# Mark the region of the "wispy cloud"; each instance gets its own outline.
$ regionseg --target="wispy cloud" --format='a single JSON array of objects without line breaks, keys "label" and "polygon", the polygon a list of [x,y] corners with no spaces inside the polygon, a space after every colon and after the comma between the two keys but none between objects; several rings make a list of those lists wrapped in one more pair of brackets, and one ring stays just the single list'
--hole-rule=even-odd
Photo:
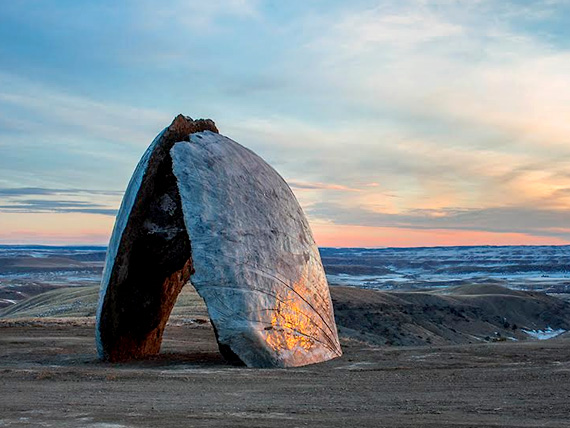
[{"label": "wispy cloud", "polygon": [[536,207],[504,207],[473,209],[452,208],[434,209],[418,209],[396,214],[377,212],[361,207],[348,207],[321,201],[308,208],[309,215],[315,219],[328,221],[341,225],[358,225],[374,227],[384,227],[410,229],[466,230],[505,233],[523,233],[538,236],[556,236],[570,239],[570,219],[566,210],[543,209]]},{"label": "wispy cloud", "polygon": [[438,39],[456,37],[462,34],[463,30],[462,26],[448,21],[426,10],[398,12],[393,12],[384,7],[380,6],[375,8],[348,14],[342,19],[331,27],[332,32],[342,36],[342,38],[329,38],[330,32],[325,36],[319,39],[315,46],[320,47],[330,48],[332,43],[341,42],[337,47],[346,54],[354,57],[380,46],[384,48],[388,46],[401,49],[431,42]]},{"label": "wispy cloud", "polygon": [[36,195],[51,195],[72,194],[76,194],[80,193],[96,195],[123,195],[122,191],[95,190],[87,189],[59,189],[47,188],[31,187],[9,188],[0,188],[0,197],[5,196],[14,197]]},{"label": "wispy cloud", "polygon": [[[0,188],[0,212],[11,213],[75,213],[92,214],[110,216],[116,216],[117,209],[109,206],[109,203],[117,202],[118,198],[123,194],[119,191],[114,191],[79,189],[63,189],[43,188],[26,187],[22,188]],[[29,196],[36,196],[36,199],[30,199]],[[69,199],[74,196],[77,198]]]},{"label": "wispy cloud", "polygon": [[[480,127],[479,136],[491,133],[499,134],[506,143],[531,142],[535,144],[553,144],[566,145],[570,127],[566,119],[570,111],[570,94],[562,89],[569,83],[566,71],[570,66],[570,53],[551,44],[551,40],[520,31],[514,20],[515,3],[487,1],[479,2],[433,2],[413,1],[395,2],[381,1],[379,6],[371,9],[346,11],[321,22],[321,29],[313,44],[308,44],[312,63],[308,70],[321,78],[312,80],[316,85],[333,84],[336,92],[347,101],[380,115],[391,114],[407,115],[410,123],[415,118],[452,131],[456,136],[458,128],[464,126],[462,138],[466,144],[476,126]],[[556,5],[541,3],[531,8],[544,18],[551,15],[540,11],[555,9]]]},{"label": "wispy cloud", "polygon": [[174,21],[179,25],[190,26],[195,30],[213,30],[213,27],[217,25],[217,20],[224,17],[239,18],[259,18],[259,0],[211,0],[207,2],[192,0],[177,0],[166,3],[156,0],[138,0],[130,3],[132,3],[133,10],[139,17],[138,25],[143,25],[150,28],[154,28],[165,25],[171,27]]},{"label": "wispy cloud", "polygon": [[98,187],[125,186],[131,171],[145,148],[156,134],[172,120],[171,116],[156,110],[141,108],[110,100],[100,101],[87,96],[70,93],[64,89],[0,71],[0,171],[0,185],[35,187],[43,186],[57,188],[73,183],[88,187]]},{"label": "wispy cloud", "polygon": [[118,210],[104,207],[103,205],[75,200],[55,200],[25,199],[8,204],[0,205],[0,212],[19,213],[72,213],[95,214],[100,215],[115,216]]},{"label": "wispy cloud", "polygon": [[351,187],[343,185],[331,183],[302,182],[293,180],[288,181],[288,183],[293,189],[304,190],[329,190],[347,192],[359,192],[363,190]]},{"label": "wispy cloud", "polygon": [[[75,146],[85,145],[85,142],[94,139],[116,143],[125,143],[143,146],[150,133],[160,129],[171,119],[169,115],[162,112],[109,101],[102,101],[47,87],[43,84],[6,73],[0,72],[0,110],[4,129],[0,128],[0,133],[5,129],[15,134],[26,131],[26,135],[34,134],[38,138],[51,139],[55,136],[66,141],[68,146],[72,146],[71,139],[76,138]],[[7,144],[7,137],[2,137],[2,143]]]}]

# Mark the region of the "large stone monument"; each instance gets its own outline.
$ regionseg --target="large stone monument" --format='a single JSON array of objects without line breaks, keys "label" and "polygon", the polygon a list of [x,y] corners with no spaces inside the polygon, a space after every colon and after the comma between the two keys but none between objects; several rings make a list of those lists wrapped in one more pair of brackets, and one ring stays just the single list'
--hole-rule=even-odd
[{"label": "large stone monument", "polygon": [[159,352],[164,329],[177,297],[184,285],[190,281],[205,301],[221,352],[228,361],[253,367],[290,367],[315,363],[338,357],[341,353],[328,286],[318,251],[308,223],[292,191],[275,170],[251,151],[219,133],[213,121],[193,119],[180,115],[156,137],[138,164],[125,193],[109,245],[102,281],[96,328],[98,354],[104,360],[119,361],[150,356]]}]

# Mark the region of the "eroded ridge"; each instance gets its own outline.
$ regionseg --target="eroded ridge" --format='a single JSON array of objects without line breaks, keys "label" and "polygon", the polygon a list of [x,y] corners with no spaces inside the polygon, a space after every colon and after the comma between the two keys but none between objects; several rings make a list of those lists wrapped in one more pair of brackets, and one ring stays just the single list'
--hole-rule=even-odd
[{"label": "eroded ridge", "polygon": [[97,328],[99,356],[113,361],[142,357],[159,352],[163,331],[177,296],[184,284],[190,280],[205,301],[221,352],[229,361],[255,367],[292,367],[324,361],[341,355],[330,295],[322,263],[307,220],[290,188],[274,169],[253,152],[219,133],[211,120],[195,121],[180,115],[153,142],[141,160],[132,178],[119,213],[109,248],[102,286]]}]

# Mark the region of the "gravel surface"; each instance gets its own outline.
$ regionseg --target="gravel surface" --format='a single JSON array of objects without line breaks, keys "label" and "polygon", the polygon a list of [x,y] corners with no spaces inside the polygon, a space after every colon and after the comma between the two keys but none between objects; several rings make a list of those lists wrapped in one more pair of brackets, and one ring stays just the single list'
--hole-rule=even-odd
[{"label": "gravel surface", "polygon": [[268,427],[456,427],[570,427],[570,342],[565,337],[539,342],[510,342],[430,347],[373,347],[345,337],[342,341],[344,356],[334,361],[295,369],[251,369],[228,366],[220,356],[209,324],[174,325],[167,328],[162,355],[150,360],[119,364],[105,364],[97,361],[94,343],[94,326],[89,322],[42,319],[33,323],[24,320],[0,323],[0,426],[108,427]]}]

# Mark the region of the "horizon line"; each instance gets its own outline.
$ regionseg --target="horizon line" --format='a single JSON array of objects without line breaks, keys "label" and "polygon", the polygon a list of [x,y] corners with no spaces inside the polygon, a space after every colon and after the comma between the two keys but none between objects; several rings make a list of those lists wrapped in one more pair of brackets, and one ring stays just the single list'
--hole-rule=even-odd
[{"label": "horizon line", "polygon": [[[487,244],[481,244],[479,245],[440,245],[400,246],[320,246],[316,245],[320,249],[365,249],[369,250],[384,249],[412,249],[435,248],[461,248],[484,247],[491,247],[495,248],[504,247],[570,247],[570,244],[505,244],[501,245]],[[9,243],[0,243],[0,248],[11,247],[34,248],[108,248],[108,244],[27,244],[17,243],[13,244]]]}]

